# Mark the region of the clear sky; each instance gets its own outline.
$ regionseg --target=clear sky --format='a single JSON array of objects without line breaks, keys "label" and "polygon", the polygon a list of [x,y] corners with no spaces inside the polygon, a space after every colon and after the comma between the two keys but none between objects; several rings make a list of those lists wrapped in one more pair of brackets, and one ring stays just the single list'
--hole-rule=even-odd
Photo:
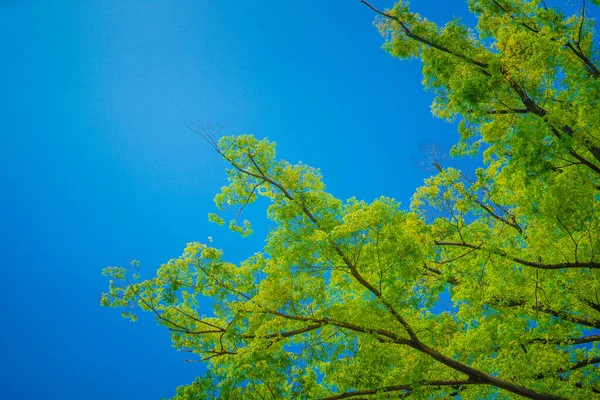
[{"label": "clear sky", "polygon": [[[189,241],[206,241],[210,235],[234,262],[260,250],[268,225],[259,220],[255,236],[245,239],[207,222],[207,213],[213,211],[212,197],[225,182],[224,164],[198,136],[185,127],[199,120],[224,125],[223,134],[249,133],[278,142],[279,155],[293,163],[300,161],[321,169],[330,192],[339,197],[371,200],[382,195],[395,197],[408,206],[411,195],[429,173],[414,166],[424,155],[418,149],[431,141],[448,146],[458,138],[453,126],[430,116],[431,94],[423,92],[418,62],[395,60],[380,49],[382,39],[373,25],[374,14],[356,0],[250,1],[215,0],[175,1],[66,1],[4,0],[0,2],[0,85],[1,93],[0,198],[3,265],[0,269],[0,340],[0,399],[150,399],[173,396],[176,386],[189,383],[203,370],[199,364],[183,363],[185,356],[172,350],[166,330],[157,327],[149,314],[135,324],[120,318],[120,311],[99,307],[101,293],[108,285],[101,268],[140,259],[143,275],[150,276],[157,265],[179,255]],[[415,1],[414,8],[440,24],[467,12],[463,0]],[[390,7],[393,1],[373,0],[378,7]],[[249,211],[251,216],[265,214],[260,205]]]}]

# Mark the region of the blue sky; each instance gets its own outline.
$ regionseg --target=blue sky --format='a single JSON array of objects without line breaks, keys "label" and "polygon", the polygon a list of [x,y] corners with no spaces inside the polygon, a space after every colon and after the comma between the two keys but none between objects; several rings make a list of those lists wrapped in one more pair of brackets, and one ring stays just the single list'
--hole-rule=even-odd
[{"label": "blue sky", "polygon": [[[90,1],[64,2],[0,1],[0,76],[2,120],[0,155],[0,218],[4,264],[0,270],[0,296],[2,356],[0,397],[10,399],[148,399],[173,396],[176,386],[188,383],[202,370],[199,364],[183,363],[185,356],[172,350],[168,336],[147,314],[134,324],[121,318],[119,311],[99,307],[100,294],[108,285],[101,268],[140,259],[145,276],[170,258],[178,256],[187,242],[213,240],[233,260],[240,260],[260,249],[268,226],[259,220],[254,237],[243,239],[207,221],[207,213],[213,211],[212,197],[225,182],[224,163],[187,125],[201,121],[224,125],[223,134],[250,133],[277,141],[280,157],[321,168],[329,190],[338,197],[370,200],[385,194],[408,204],[411,195],[429,173],[415,167],[422,145],[433,141],[448,146],[458,138],[452,126],[430,115],[431,94],[423,92],[418,62],[395,60],[381,50],[382,39],[373,25],[374,14],[356,0],[265,2],[217,1]],[[425,2],[415,1],[414,8],[440,24],[467,11],[463,0],[439,1],[433,10],[425,10]],[[264,210],[255,206],[250,215],[262,215]],[[375,5],[388,8],[393,2],[377,1]]]}]

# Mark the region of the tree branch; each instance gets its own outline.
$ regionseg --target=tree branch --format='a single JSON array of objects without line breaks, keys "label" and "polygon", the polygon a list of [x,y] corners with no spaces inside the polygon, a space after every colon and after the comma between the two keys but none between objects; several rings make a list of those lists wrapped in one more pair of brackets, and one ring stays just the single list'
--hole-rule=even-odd
[{"label": "tree branch", "polygon": [[[567,367],[558,369],[556,374],[561,374],[567,372],[573,371],[579,369],[580,369],[589,365],[600,363],[600,357],[594,357],[588,359],[582,360]],[[541,374],[540,374],[536,376],[536,379],[541,379],[550,377],[552,376],[548,376]]]},{"label": "tree branch", "polygon": [[596,269],[600,269],[600,263],[590,261],[590,262],[571,262],[552,264],[543,264],[525,260],[515,257],[507,255],[503,250],[485,250],[482,246],[484,244],[476,245],[459,242],[435,241],[435,245],[444,246],[461,247],[486,251],[490,253],[510,260],[522,265],[540,269],[550,270],[571,269],[579,269],[583,268]]},{"label": "tree branch", "polygon": [[397,344],[408,346],[431,357],[442,364],[468,376],[473,380],[492,385],[527,398],[536,399],[562,399],[561,397],[537,392],[490,375],[445,355],[421,342],[417,342],[400,337],[392,332],[380,328],[375,329],[365,328],[348,322],[338,321],[328,318],[320,318],[297,316],[291,315],[275,310],[267,310],[268,313],[292,320],[333,325],[340,328],[344,328],[359,333],[376,334],[380,336],[379,340],[384,343],[390,341]]},{"label": "tree branch", "polygon": [[563,311],[559,311],[543,304],[529,305],[525,300],[504,300],[503,302],[495,301],[492,304],[499,306],[514,307],[519,307],[530,306],[533,310],[545,313],[553,316],[559,319],[576,324],[593,328],[600,329],[600,320],[593,320],[582,318],[576,315],[569,314]]},{"label": "tree branch", "polygon": [[577,338],[552,339],[538,338],[532,339],[527,342],[528,344],[537,343],[547,344],[564,345],[575,345],[588,343],[600,341],[600,335],[591,335]]},{"label": "tree branch", "polygon": [[[583,7],[581,20],[578,33],[578,38],[575,46],[569,41],[566,42],[565,46],[577,57],[583,62],[590,75],[595,78],[600,77],[600,72],[590,59],[584,55],[579,46],[584,21],[585,5],[585,0],[583,0]],[[517,23],[532,33],[539,34],[539,29],[530,26],[517,18],[512,14],[496,0],[492,0],[501,10]],[[558,41],[559,39],[551,36],[550,41]]]},{"label": "tree branch", "polygon": [[492,76],[486,69],[489,65],[487,63],[481,62],[452,50],[442,45],[433,42],[423,37],[413,33],[409,27],[399,18],[391,14],[379,10],[366,1],[364,0],[359,1],[364,4],[373,11],[380,15],[397,22],[407,36],[428,46],[434,48],[443,52],[461,59],[480,68],[480,71],[487,76]]},{"label": "tree branch", "polygon": [[441,388],[447,386],[454,388],[456,388],[467,385],[486,384],[472,379],[468,379],[466,380],[456,380],[452,381],[444,380],[437,380],[418,382],[414,384],[394,385],[382,387],[375,389],[371,389],[352,391],[345,392],[331,396],[321,398],[321,400],[334,400],[350,398],[360,396],[373,395],[381,393],[388,393],[398,391],[414,389],[417,386],[428,386]]},{"label": "tree branch", "polygon": [[[387,300],[382,297],[382,293],[362,276],[359,272],[356,266],[343,251],[338,245],[331,241],[329,241],[330,244],[348,267],[352,276],[364,287],[372,293],[379,299],[395,318],[404,328],[410,336],[412,340],[417,341],[419,340],[411,327],[408,323],[395,309]],[[283,185],[275,181],[267,176],[258,165],[250,154],[247,155],[259,173],[261,178],[270,183],[280,190],[286,198],[299,205],[304,213],[315,225],[319,229],[325,231],[321,226],[317,219],[308,209],[303,203],[299,203],[288,191]],[[240,169],[242,172],[246,172],[244,170]]]},{"label": "tree branch", "polygon": [[243,337],[248,339],[261,338],[267,339],[278,338],[286,338],[305,333],[321,328],[323,326],[322,322],[317,324],[309,325],[309,326],[290,331],[279,332],[262,336],[263,335],[244,335]]}]

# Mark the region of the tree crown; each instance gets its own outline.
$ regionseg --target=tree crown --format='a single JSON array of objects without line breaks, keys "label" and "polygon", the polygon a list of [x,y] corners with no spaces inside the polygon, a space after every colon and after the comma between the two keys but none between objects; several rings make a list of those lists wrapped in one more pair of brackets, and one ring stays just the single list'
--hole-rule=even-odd
[{"label": "tree crown", "polygon": [[[483,165],[471,175],[433,160],[437,172],[415,193],[410,209],[404,211],[394,199],[382,197],[368,203],[354,199],[340,200],[328,193],[318,170],[302,164],[293,165],[276,157],[275,144],[249,135],[215,138],[201,126],[198,131],[229,164],[228,183],[214,199],[218,209],[232,207],[239,211],[228,226],[243,235],[252,233],[249,221],[240,221],[242,210],[262,196],[269,201],[268,216],[274,223],[263,250],[237,265],[224,260],[222,251],[207,244],[189,243],[182,255],[162,265],[154,278],[140,281],[125,268],[111,267],[104,271],[112,280],[101,304],[117,308],[134,305],[155,315],[158,323],[170,330],[174,346],[208,364],[208,372],[190,385],[178,388],[176,398],[385,398],[393,396],[420,398],[462,397],[589,398],[600,393],[598,334],[600,327],[599,272],[600,78],[596,29],[585,0],[579,13],[570,17],[540,1],[508,0],[469,0],[469,7],[479,20],[475,31],[455,20],[442,27],[412,12],[403,0],[384,12],[365,2],[378,16],[378,27],[386,39],[384,49],[397,58],[418,58],[422,62],[425,87],[436,93],[432,111],[439,117],[459,120],[460,140],[452,151],[454,155],[482,155]],[[450,295],[454,306],[439,312],[433,311],[443,292]],[[223,225],[224,217],[211,213],[210,219]],[[213,299],[214,308],[206,310],[205,298]]]}]

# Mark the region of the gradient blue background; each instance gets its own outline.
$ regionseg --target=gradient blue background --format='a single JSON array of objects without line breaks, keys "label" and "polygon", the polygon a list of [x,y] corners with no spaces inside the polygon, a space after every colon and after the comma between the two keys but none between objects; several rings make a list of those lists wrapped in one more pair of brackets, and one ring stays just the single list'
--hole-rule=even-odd
[{"label": "gradient blue background", "polygon": [[[373,26],[374,14],[355,0],[251,1],[13,1],[0,1],[0,81],[1,95],[0,194],[3,263],[0,269],[0,383],[0,399],[151,399],[173,396],[176,386],[189,383],[203,370],[200,364],[183,363],[185,355],[173,351],[166,330],[157,327],[149,314],[135,324],[122,319],[119,311],[99,307],[100,294],[108,285],[101,268],[140,259],[144,276],[149,276],[160,263],[178,255],[189,241],[206,241],[210,235],[232,260],[240,260],[260,249],[268,226],[262,218],[261,206],[247,210],[256,220],[257,234],[245,240],[207,221],[207,213],[213,210],[212,197],[225,182],[224,163],[187,125],[199,120],[224,125],[223,134],[250,133],[276,141],[281,157],[321,168],[330,192],[341,198],[355,196],[368,201],[385,194],[405,203],[429,173],[414,166],[424,157],[419,146],[433,141],[447,147],[457,139],[454,127],[430,116],[431,94],[423,92],[418,62],[395,60],[380,49],[383,40]],[[440,24],[467,12],[464,0],[432,2],[414,2],[414,8]],[[377,1],[379,7],[391,6],[393,1]]]}]

